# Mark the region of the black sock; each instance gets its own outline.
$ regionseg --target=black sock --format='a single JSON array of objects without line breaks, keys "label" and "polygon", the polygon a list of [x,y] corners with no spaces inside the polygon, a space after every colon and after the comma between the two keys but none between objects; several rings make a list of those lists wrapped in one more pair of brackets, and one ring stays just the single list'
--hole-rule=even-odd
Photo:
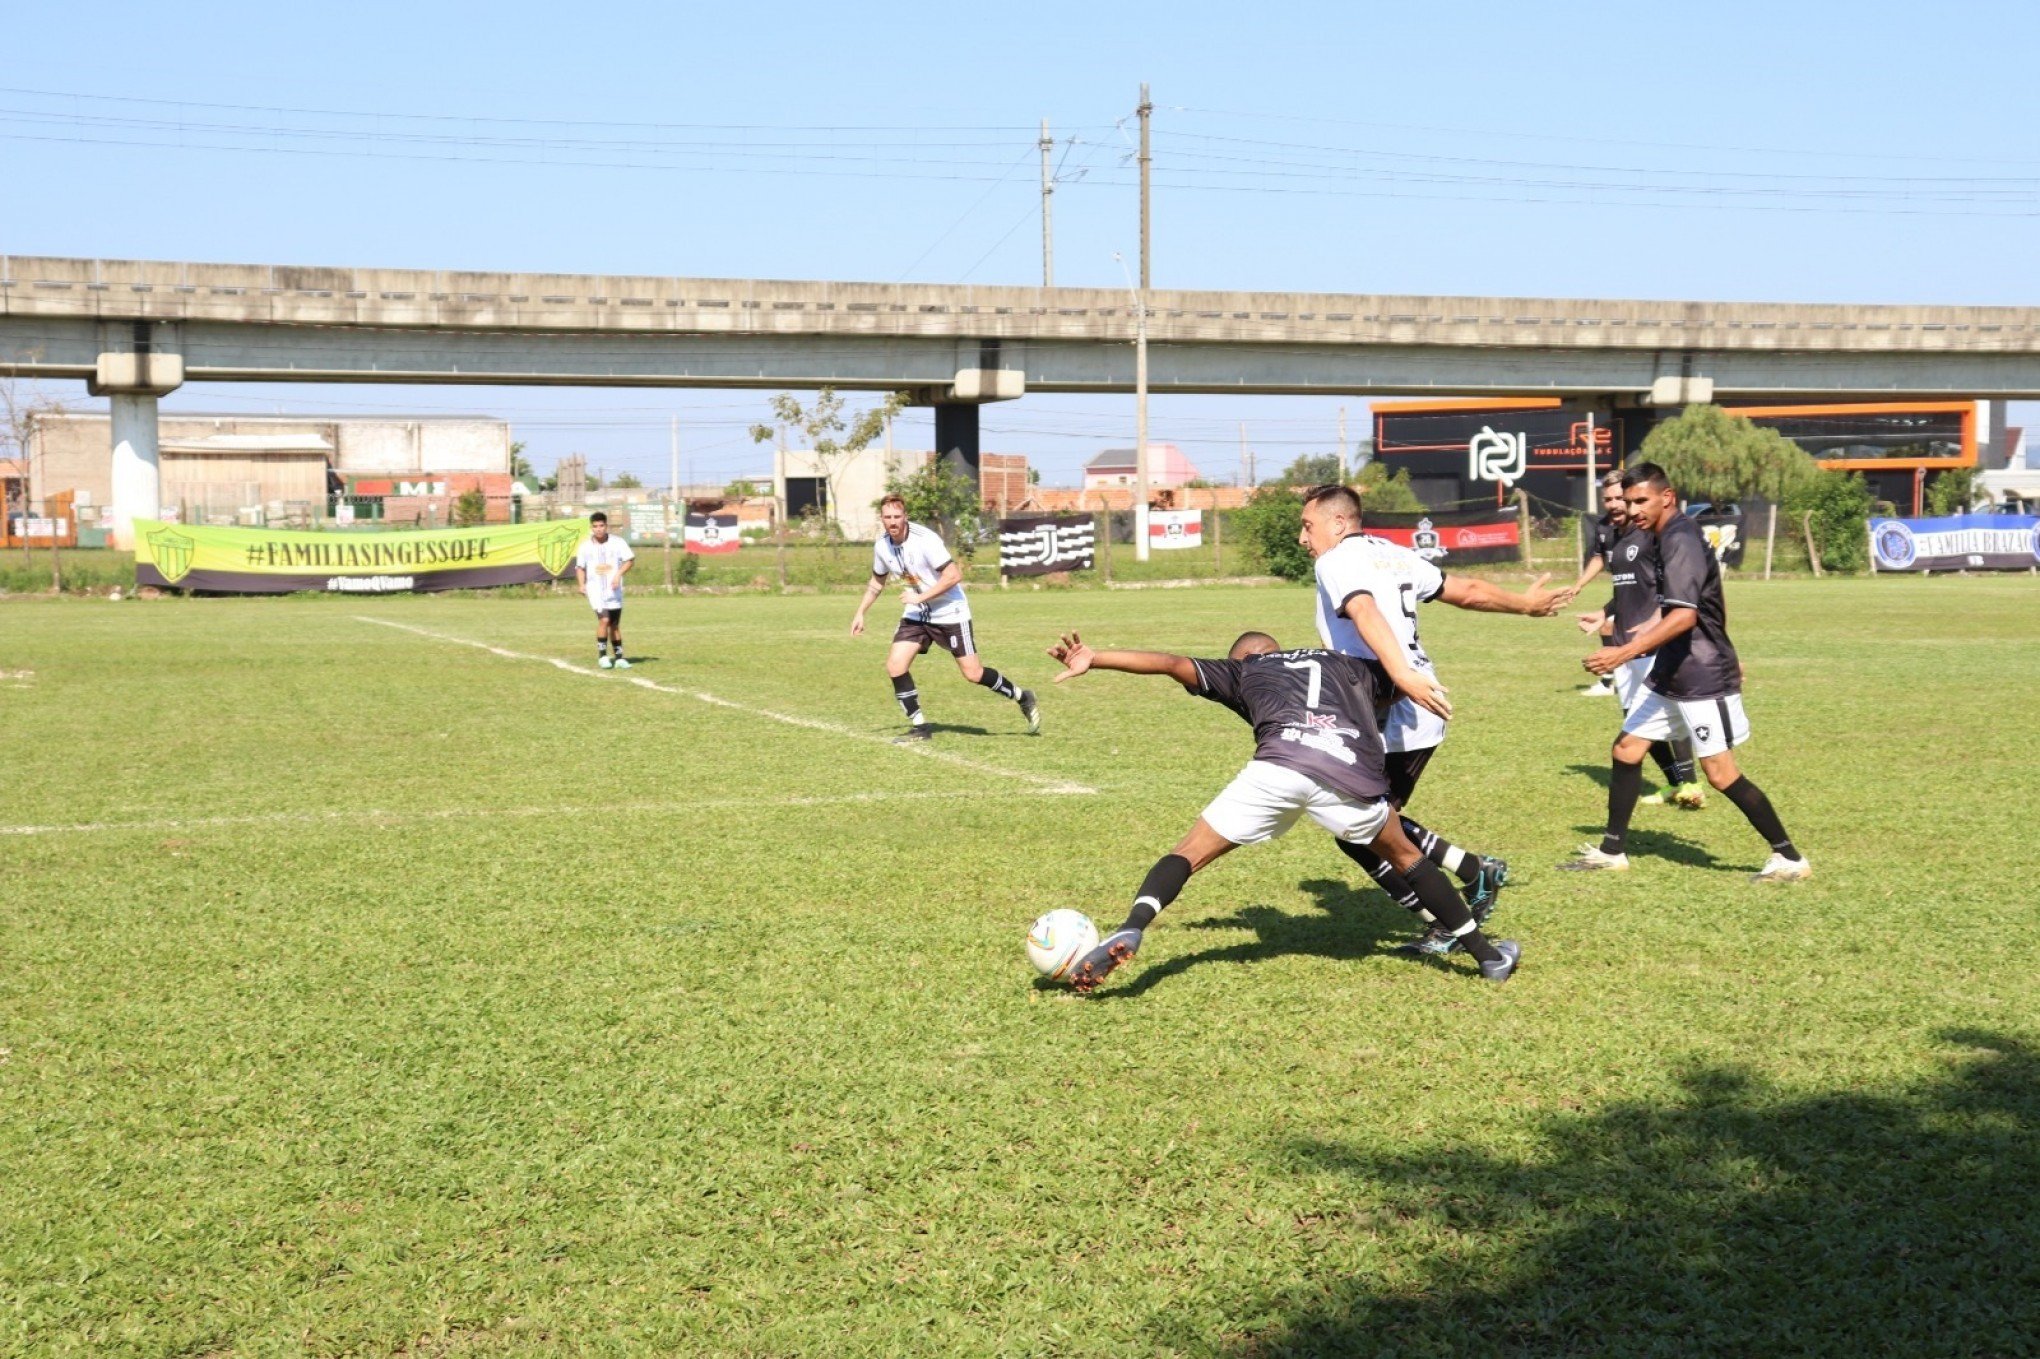
[{"label": "black sock", "polygon": [[598,657],[604,657],[609,653],[607,652],[608,642],[606,637],[598,637],[597,644]]},{"label": "black sock", "polygon": [[890,677],[895,691],[895,697],[910,722],[916,721],[920,715],[920,707],[917,688],[910,673]]},{"label": "black sock", "polygon": [[620,636],[612,638],[611,645],[613,654],[617,659],[621,659],[624,654],[624,649]]},{"label": "black sock", "polygon": [[1150,926],[1159,913],[1175,900],[1192,875],[1192,867],[1186,858],[1172,853],[1162,858],[1149,870],[1121,929],[1144,930]]},{"label": "black sock", "polygon": [[1496,962],[1502,956],[1479,930],[1464,900],[1440,871],[1427,860],[1420,860],[1404,874],[1417,901],[1433,919],[1435,924],[1457,938],[1468,953],[1481,962]]},{"label": "black sock", "polygon": [[1734,803],[1775,852],[1796,860],[1802,857],[1794,846],[1767,796],[1745,776],[1740,776],[1735,783],[1722,790],[1724,796]]},{"label": "black sock", "polygon": [[987,666],[983,670],[977,682],[1005,698],[1018,700],[1018,689],[1012,682],[1004,677],[994,668]]},{"label": "black sock", "polygon": [[1481,868],[1480,856],[1463,850],[1407,817],[1401,816],[1401,824],[1405,834],[1420,850],[1430,862],[1459,876],[1462,881],[1470,883],[1479,875]]},{"label": "black sock", "polygon": [[1608,823],[1601,846],[1603,852],[1611,855],[1625,853],[1626,835],[1640,792],[1642,773],[1640,763],[1630,764],[1615,759],[1612,764],[1608,796]]},{"label": "black sock", "polygon": [[1651,743],[1649,750],[1651,758],[1668,784],[1675,786],[1685,781],[1677,775],[1677,758],[1669,741],[1659,740]]},{"label": "black sock", "polygon": [[1679,737],[1671,740],[1669,745],[1674,760],[1668,775],[1678,784],[1691,784],[1697,780],[1690,738]]},{"label": "black sock", "polygon": [[1394,901],[1422,917],[1423,913],[1419,907],[1407,881],[1384,859],[1368,847],[1339,839],[1336,843],[1341,851],[1363,868]]}]

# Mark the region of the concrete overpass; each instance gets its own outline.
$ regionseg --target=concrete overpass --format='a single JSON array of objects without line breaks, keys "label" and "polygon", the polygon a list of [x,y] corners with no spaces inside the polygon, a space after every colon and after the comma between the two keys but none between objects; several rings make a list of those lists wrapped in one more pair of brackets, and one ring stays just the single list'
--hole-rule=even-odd
[{"label": "concrete overpass", "polygon": [[[936,408],[937,445],[975,462],[977,404],[1040,392],[1132,391],[1135,308],[1126,291],[326,268],[0,256],[0,373],[85,380],[114,401],[116,523],[155,506],[155,399],[189,381],[902,389]],[[2040,308],[1830,305],[1160,291],[1148,297],[1150,391],[1273,394],[1556,394],[1655,404],[1733,398],[2040,398]]]}]

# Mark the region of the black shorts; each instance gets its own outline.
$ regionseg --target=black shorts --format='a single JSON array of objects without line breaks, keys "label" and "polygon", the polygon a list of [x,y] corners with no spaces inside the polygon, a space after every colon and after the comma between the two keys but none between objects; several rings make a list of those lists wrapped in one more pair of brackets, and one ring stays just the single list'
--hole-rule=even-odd
[{"label": "black shorts", "polygon": [[624,609],[620,606],[612,609],[596,609],[597,622],[606,622],[614,626],[620,626],[621,617]]},{"label": "black shorts", "polygon": [[903,619],[893,637],[893,643],[909,642],[918,644],[918,654],[924,654],[933,646],[938,646],[958,658],[976,654],[970,619],[954,624],[934,623]]},{"label": "black shorts", "polygon": [[1399,808],[1406,805],[1437,747],[1429,747],[1413,751],[1390,751],[1384,753],[1385,771],[1389,786],[1389,799]]}]

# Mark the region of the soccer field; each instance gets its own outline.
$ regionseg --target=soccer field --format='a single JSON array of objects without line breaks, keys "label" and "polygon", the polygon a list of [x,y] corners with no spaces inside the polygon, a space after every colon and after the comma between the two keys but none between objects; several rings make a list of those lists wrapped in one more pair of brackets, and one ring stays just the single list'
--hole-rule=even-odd
[{"label": "soccer field", "polygon": [[882,668],[889,599],[853,642],[850,596],[632,598],[629,674],[596,672],[589,613],[577,596],[0,603],[0,703],[8,751],[0,858],[0,1351],[37,1354],[662,1353],[715,1354],[2032,1354],[2040,1328],[2040,1000],[2032,748],[2040,682],[2040,584],[2020,577],[1731,584],[1754,740],[1740,752],[1818,874],[1793,887],[1748,883],[1766,847],[1719,796],[1701,813],[1639,807],[1625,877],[1552,871],[1601,821],[1614,702],[1575,696],[1585,644],[1569,622],[1427,611],[1423,631],[1459,713],[1411,812],[1515,869],[1489,934],[1522,941],[1524,966],[1506,986],[1390,953],[1410,923],[1309,824],[1199,874],[1130,966],[1089,999],[1035,982],[1020,949],[1030,919],[1063,905],[1116,925],[1142,876],[1251,752],[1243,724],[1163,680],[1099,673],[1050,691],[1045,645],[1071,625],[1096,643],[1217,654],[1246,626],[1310,643],[1311,594],[1299,588],[975,593],[984,658],[1043,693],[1044,733],[934,655],[915,669],[938,738],[927,751],[890,746],[900,722]]}]

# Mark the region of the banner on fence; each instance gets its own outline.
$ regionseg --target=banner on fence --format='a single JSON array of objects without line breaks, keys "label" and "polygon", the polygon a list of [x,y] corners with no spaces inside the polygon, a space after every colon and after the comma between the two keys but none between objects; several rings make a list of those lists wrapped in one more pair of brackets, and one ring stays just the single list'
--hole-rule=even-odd
[{"label": "banner on fence", "polygon": [[1202,510],[1187,510],[1154,510],[1149,513],[1149,545],[1151,550],[1170,550],[1202,548]]},{"label": "banner on fence", "polygon": [[1441,564],[1470,564],[1521,561],[1521,525],[1515,509],[1490,508],[1467,511],[1440,511],[1418,514],[1364,513],[1364,532],[1410,548],[1423,557]]},{"label": "banner on fence", "polygon": [[1921,572],[1973,570],[2028,570],[2040,565],[2040,517],[2026,515],[1970,514],[1937,518],[1872,518],[1869,527],[1876,570],[1899,572]]},{"label": "banner on fence", "polygon": [[1747,544],[1744,535],[1744,519],[1740,514],[1707,512],[1692,517],[1719,562],[1724,566],[1738,568],[1742,565]]},{"label": "banner on fence", "polygon": [[685,524],[685,548],[687,552],[699,555],[719,555],[737,552],[741,545],[738,516],[734,514],[720,515],[688,513]]},{"label": "banner on fence", "polygon": [[629,537],[634,541],[653,539],[664,540],[667,530],[667,510],[664,504],[655,502],[649,503],[640,502],[628,505],[629,527]]},{"label": "banner on fence", "polygon": [[194,526],[138,518],[134,522],[137,585],[246,595],[306,591],[367,594],[434,591],[545,582],[569,575],[587,526],[578,519],[421,532],[327,533]]},{"label": "banner on fence", "polygon": [[1055,515],[1031,515],[1003,518],[999,522],[1000,572],[1009,576],[1039,575],[1054,572],[1092,569],[1094,562],[1095,528],[1091,516]]}]

